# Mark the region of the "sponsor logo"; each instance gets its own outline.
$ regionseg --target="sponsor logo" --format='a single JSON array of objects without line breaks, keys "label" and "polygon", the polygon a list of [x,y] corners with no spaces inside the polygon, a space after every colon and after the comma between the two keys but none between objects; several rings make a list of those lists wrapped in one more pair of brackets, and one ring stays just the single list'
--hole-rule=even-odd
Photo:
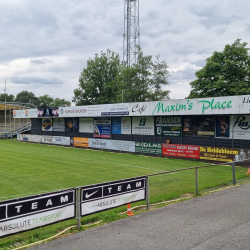
[{"label": "sponsor logo", "polygon": [[29,111],[27,110],[25,110],[25,116],[27,117],[29,113]]},{"label": "sponsor logo", "polygon": [[147,119],[145,118],[141,118],[139,124],[139,126],[145,126],[146,122]]},{"label": "sponsor logo", "polygon": [[242,129],[244,130],[248,130],[250,127],[249,121],[246,121],[246,117],[244,116],[236,116],[238,117],[234,117],[235,122],[234,123],[233,127],[237,126],[236,125]]},{"label": "sponsor logo", "polygon": [[86,193],[85,198],[88,199],[89,198],[99,191],[100,190],[97,190],[91,193],[90,194]]},{"label": "sponsor logo", "polygon": [[132,108],[132,112],[139,112],[140,114],[144,112],[146,110],[147,106],[148,105],[142,105],[140,108],[139,104],[137,104]]},{"label": "sponsor logo", "polygon": [[43,122],[43,129],[47,130],[51,129],[52,125],[52,121],[49,119],[45,119]]},{"label": "sponsor logo", "polygon": [[61,115],[65,114],[64,113],[64,111],[62,107],[60,110]]},{"label": "sponsor logo", "polygon": [[246,97],[248,98],[244,97],[243,102],[244,103],[250,103],[250,97]]}]

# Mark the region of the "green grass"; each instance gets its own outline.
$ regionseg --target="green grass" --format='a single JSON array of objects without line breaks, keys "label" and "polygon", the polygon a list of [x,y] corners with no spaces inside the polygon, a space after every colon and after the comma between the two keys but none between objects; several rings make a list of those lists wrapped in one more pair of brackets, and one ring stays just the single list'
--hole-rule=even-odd
[{"label": "green grass", "polygon": [[[170,170],[205,165],[205,163],[189,160],[168,158],[164,157],[149,157],[141,155],[125,154],[103,151],[89,150],[78,148],[71,148],[18,142],[9,140],[0,140],[0,154],[1,158],[0,167],[0,200],[5,200],[70,188],[140,176]],[[153,203],[180,197],[185,193],[195,194],[195,170],[189,170],[157,176],[153,176],[149,178],[150,202]],[[227,185],[232,183],[232,173],[231,166],[215,166],[198,170],[200,192],[215,187]],[[16,242],[30,242],[42,239],[50,236],[60,230],[69,226],[76,224],[76,219],[71,220],[12,236],[0,239],[0,249],[5,249],[4,247],[10,246]],[[123,217],[118,214],[126,208],[121,207],[82,218],[82,223],[103,219],[105,223]],[[236,167],[236,178],[238,181],[246,178],[246,168]],[[145,204],[144,201],[136,204]]]}]

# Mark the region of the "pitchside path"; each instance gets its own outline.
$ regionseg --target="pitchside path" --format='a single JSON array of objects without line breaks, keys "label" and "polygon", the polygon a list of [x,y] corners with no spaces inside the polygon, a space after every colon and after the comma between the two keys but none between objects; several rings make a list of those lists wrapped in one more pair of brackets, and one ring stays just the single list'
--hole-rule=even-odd
[{"label": "pitchside path", "polygon": [[29,249],[36,250],[83,250],[101,250],[105,249],[110,250],[133,250],[141,249],[145,250],[158,249],[169,249],[174,250],[181,249],[198,250],[225,249],[229,250],[244,249],[250,249],[250,182],[239,187],[230,188],[225,190],[189,200],[158,209],[147,212],[102,226],[43,244]]}]

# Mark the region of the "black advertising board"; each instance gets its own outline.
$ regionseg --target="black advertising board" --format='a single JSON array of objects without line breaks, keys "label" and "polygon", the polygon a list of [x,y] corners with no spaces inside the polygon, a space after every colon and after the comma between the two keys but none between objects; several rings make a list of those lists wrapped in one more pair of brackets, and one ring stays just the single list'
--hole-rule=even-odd
[{"label": "black advertising board", "polygon": [[44,194],[17,199],[5,201],[0,202],[0,238],[13,234],[25,231],[44,226],[68,219],[75,218],[75,189],[71,189],[58,192]]},{"label": "black advertising board", "polygon": [[131,179],[122,180],[108,183],[104,183],[90,186],[82,187],[81,190],[81,216],[83,216],[113,208],[124,205],[130,203],[146,199],[146,178],[145,176],[139,177]]}]

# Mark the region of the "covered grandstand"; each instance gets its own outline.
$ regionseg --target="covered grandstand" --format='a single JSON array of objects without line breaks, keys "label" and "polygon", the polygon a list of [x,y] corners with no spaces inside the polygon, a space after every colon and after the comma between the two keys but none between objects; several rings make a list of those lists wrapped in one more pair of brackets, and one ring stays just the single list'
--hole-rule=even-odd
[{"label": "covered grandstand", "polygon": [[21,103],[9,102],[0,102],[0,138],[5,138],[10,137],[14,135],[19,132],[25,132],[31,129],[31,120],[28,118],[22,118],[14,119],[13,116],[13,110],[19,110],[28,109],[34,107],[32,104]]}]

